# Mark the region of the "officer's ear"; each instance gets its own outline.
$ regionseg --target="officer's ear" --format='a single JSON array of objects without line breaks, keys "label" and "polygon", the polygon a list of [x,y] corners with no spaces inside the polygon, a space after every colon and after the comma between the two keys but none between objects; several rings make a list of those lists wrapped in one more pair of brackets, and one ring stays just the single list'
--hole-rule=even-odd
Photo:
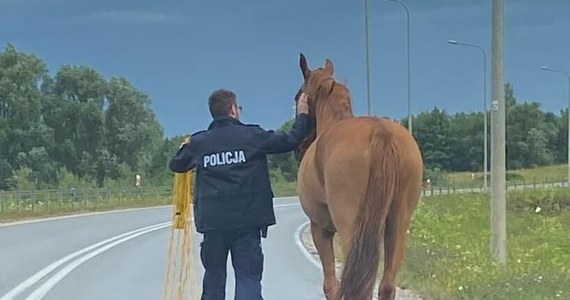
[{"label": "officer's ear", "polygon": [[230,110],[230,116],[236,119],[239,119],[241,108],[235,103],[231,105]]}]

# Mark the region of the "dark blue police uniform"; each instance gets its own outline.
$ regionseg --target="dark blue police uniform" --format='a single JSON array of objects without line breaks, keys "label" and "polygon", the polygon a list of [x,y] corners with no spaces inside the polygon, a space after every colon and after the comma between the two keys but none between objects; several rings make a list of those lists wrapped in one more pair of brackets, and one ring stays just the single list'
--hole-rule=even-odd
[{"label": "dark blue police uniform", "polygon": [[197,231],[204,234],[200,254],[205,270],[202,300],[223,300],[225,296],[227,253],[231,252],[233,265],[236,276],[236,300],[258,300],[263,299],[261,295],[261,282],[263,270],[263,255],[260,238],[265,235],[267,228],[276,223],[273,207],[273,194],[270,184],[266,155],[293,151],[300,144],[306,135],[309,118],[307,114],[299,114],[290,132],[266,130],[257,125],[247,125],[229,116],[214,119],[206,131],[202,131],[192,135],[190,144],[182,146],[170,161],[169,166],[173,172],[186,172],[196,167],[196,179],[193,205],[195,222]]}]

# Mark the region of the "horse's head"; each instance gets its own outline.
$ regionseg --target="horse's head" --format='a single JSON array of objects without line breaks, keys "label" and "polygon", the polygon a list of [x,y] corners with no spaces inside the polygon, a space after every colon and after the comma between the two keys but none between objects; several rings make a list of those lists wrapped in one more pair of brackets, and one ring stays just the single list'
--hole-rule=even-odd
[{"label": "horse's head", "polygon": [[[297,110],[298,101],[302,93],[306,93],[308,97],[309,113],[309,133],[298,148],[294,152],[295,156],[298,161],[301,161],[305,153],[308,148],[316,138],[316,116],[315,109],[316,111],[315,102],[311,100],[311,95],[308,91],[308,87],[307,83],[309,76],[310,78],[311,71],[308,67],[308,65],[305,57],[301,52],[300,57],[300,65],[304,81],[300,88],[295,96],[295,100],[296,108]],[[317,69],[315,72],[319,71]]]},{"label": "horse's head", "polygon": [[300,53],[300,67],[304,80],[295,98],[296,104],[302,92],[308,95],[309,113],[311,121],[311,126],[310,133],[295,153],[298,160],[301,160],[306,150],[316,138],[317,132],[317,124],[320,118],[325,118],[329,120],[336,120],[344,118],[347,116],[352,116],[352,111],[349,90],[342,84],[337,82],[333,77],[334,69],[333,63],[330,59],[326,59],[324,66],[311,70],[304,55]]},{"label": "horse's head", "polygon": [[336,81],[333,78],[334,67],[332,61],[328,59],[326,59],[324,67],[319,67],[314,70],[310,70],[305,56],[301,53],[300,56],[300,67],[304,80],[303,84],[300,88],[298,95],[302,92],[306,93],[309,97],[309,102],[312,103],[312,109],[316,107],[318,101],[327,96],[331,93]]}]

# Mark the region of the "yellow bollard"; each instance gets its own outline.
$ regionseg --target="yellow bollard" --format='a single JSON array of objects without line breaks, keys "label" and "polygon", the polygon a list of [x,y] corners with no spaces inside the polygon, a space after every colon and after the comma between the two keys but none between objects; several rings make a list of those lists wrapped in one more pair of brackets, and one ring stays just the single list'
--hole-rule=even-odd
[{"label": "yellow bollard", "polygon": [[168,300],[176,299],[179,300],[198,300],[201,294],[199,288],[200,286],[198,277],[196,273],[196,254],[195,247],[191,247],[194,243],[194,224],[192,214],[193,182],[193,177],[194,173],[191,171],[183,174],[175,173],[173,188],[173,208],[172,223],[168,254],[167,268],[163,299]]}]

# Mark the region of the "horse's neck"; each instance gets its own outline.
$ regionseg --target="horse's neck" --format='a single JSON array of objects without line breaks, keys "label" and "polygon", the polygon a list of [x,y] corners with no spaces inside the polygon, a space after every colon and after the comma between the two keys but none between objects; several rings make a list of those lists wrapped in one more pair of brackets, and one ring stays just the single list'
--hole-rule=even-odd
[{"label": "horse's neck", "polygon": [[317,109],[317,136],[324,131],[329,127],[342,120],[349,118],[354,117],[353,112],[352,114],[350,103],[344,101],[348,101],[348,99],[342,101],[335,99],[325,99],[324,101],[320,101],[320,105]]}]

